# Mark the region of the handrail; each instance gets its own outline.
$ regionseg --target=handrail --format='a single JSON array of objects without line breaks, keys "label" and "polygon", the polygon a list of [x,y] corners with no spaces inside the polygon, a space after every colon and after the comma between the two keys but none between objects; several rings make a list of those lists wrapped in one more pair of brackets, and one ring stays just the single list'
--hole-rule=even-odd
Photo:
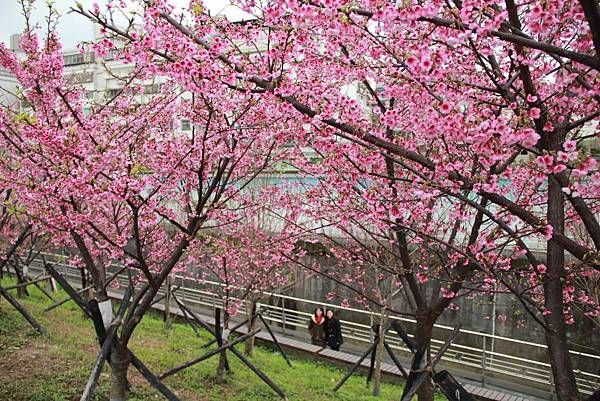
[{"label": "handrail", "polygon": [[[310,300],[272,292],[262,292],[265,295],[312,304],[318,306],[323,306],[358,313],[376,316],[377,313],[360,309],[342,307],[339,305]],[[469,334],[481,337],[493,338],[497,340],[504,341],[546,349],[548,348],[545,344],[530,342],[522,340],[485,333],[471,330],[465,330],[461,329],[461,334]],[[575,355],[588,357],[600,360],[600,355],[590,354],[578,351],[569,350],[569,353]],[[205,280],[197,281],[197,284],[208,285],[224,286],[224,284],[212,281]],[[391,319],[399,320],[405,322],[416,323],[416,320],[403,317],[394,316],[390,316]],[[439,324],[434,324],[434,328],[452,331],[455,328]],[[180,275],[174,277],[185,280],[186,278]],[[195,289],[191,289],[189,290],[196,291]]]},{"label": "handrail", "polygon": [[[312,304],[318,306],[324,306],[346,311],[369,315],[377,316],[378,314],[374,312],[361,309],[346,307],[342,307],[341,305],[305,299],[277,293],[273,292],[262,292],[266,296],[274,296],[280,298]],[[475,335],[481,337],[493,338],[497,340],[504,341],[531,346],[546,349],[548,348],[545,344],[537,343],[506,337],[465,329],[461,329],[461,333]],[[224,287],[225,284],[208,280],[193,280],[196,284],[205,285],[212,285]],[[569,350],[570,354],[588,357],[600,360],[600,355],[590,354],[578,351]],[[404,317],[394,316],[390,316],[389,318],[406,322],[416,323],[416,320]],[[454,331],[453,327],[447,326],[440,324],[434,324],[434,328]],[[175,275],[175,279],[190,280],[181,275]],[[189,290],[195,291],[194,288]]]}]

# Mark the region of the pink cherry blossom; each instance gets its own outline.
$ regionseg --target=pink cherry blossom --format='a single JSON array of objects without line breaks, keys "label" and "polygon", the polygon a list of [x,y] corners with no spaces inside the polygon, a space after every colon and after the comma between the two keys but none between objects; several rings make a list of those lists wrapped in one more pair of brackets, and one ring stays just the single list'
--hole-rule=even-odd
[{"label": "pink cherry blossom", "polygon": [[576,141],[570,140],[564,143],[563,147],[566,152],[574,152],[576,149],[577,145]]}]

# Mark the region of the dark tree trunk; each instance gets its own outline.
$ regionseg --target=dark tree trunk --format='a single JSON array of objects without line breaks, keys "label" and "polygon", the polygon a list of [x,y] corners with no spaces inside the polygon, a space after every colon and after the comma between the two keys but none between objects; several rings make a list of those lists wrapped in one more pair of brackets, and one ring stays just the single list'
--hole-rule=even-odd
[{"label": "dark tree trunk", "polygon": [[[80,269],[81,284],[81,288],[85,288],[88,287],[88,277],[85,269]],[[87,302],[93,299],[93,294],[92,289],[90,289],[82,293],[83,299]]]},{"label": "dark tree trunk", "polygon": [[[417,310],[416,321],[415,346],[417,350],[422,348],[424,345],[429,344],[432,337],[433,325],[436,320],[432,318],[430,310],[427,308]],[[427,379],[420,387],[417,393],[418,397],[418,401],[434,401],[434,388],[431,380]],[[429,361],[429,349],[426,354]]]},{"label": "dark tree trunk", "polygon": [[109,401],[126,401],[128,398],[128,388],[127,373],[131,358],[129,353],[123,345],[117,342],[115,343],[110,356],[112,376],[112,383],[110,388],[109,397]]},{"label": "dark tree trunk", "polygon": [[[257,304],[256,300],[252,297],[250,301],[248,312],[248,317],[249,319],[247,324],[248,332],[254,331],[256,324],[255,314],[256,312],[256,304]],[[253,352],[253,349],[255,341],[255,336],[252,336],[245,341],[245,355],[251,356]]]},{"label": "dark tree trunk", "polygon": [[[219,362],[217,367],[216,380],[216,384],[223,384],[224,380],[225,371],[227,366],[227,358],[226,349],[220,353],[219,358]],[[216,326],[218,344],[220,347],[226,340],[226,338],[223,338],[223,332],[227,330],[228,325],[229,317],[226,311],[224,311],[223,315],[223,328]],[[217,324],[220,319],[215,319]]]},{"label": "dark tree trunk", "polygon": [[381,374],[383,358],[384,350],[385,350],[384,345],[385,335],[387,324],[387,315],[385,310],[382,310],[379,331],[377,334],[380,340],[376,348],[375,361],[374,373],[373,386],[373,395],[377,397],[381,395]]},{"label": "dark tree trunk", "polygon": [[[547,270],[544,280],[545,309],[548,313],[544,316],[547,327],[545,333],[546,340],[557,396],[560,401],[573,401],[581,399],[577,386],[568,348],[566,332],[563,297],[563,287],[562,278],[566,276],[565,267],[564,248],[551,239],[547,244]],[[547,211],[548,221],[553,228],[554,232],[562,233],[564,229],[564,196],[560,186],[555,180],[550,177],[548,185],[548,207]]]},{"label": "dark tree trunk", "polygon": [[[12,265],[13,268],[15,272],[17,279],[17,285],[22,284],[24,284],[27,280],[23,271],[19,265],[19,264],[16,257],[12,262],[8,262],[10,263],[6,266]],[[29,294],[25,285],[21,287],[17,287],[17,298],[20,298],[28,296]]]},{"label": "dark tree trunk", "polygon": [[[20,298],[27,297],[29,294],[25,285],[21,287],[17,287],[17,297]],[[22,284],[26,282],[27,281],[26,277],[24,280],[23,276],[18,276],[17,284]]]}]

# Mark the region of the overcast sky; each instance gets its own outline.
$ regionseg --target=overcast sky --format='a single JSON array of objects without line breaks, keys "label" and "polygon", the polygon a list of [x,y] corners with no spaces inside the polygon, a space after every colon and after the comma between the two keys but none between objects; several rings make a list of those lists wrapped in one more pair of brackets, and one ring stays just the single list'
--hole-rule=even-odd
[{"label": "overcast sky", "polygon": [[[83,17],[77,14],[68,13],[69,9],[75,5],[76,0],[54,0],[55,7],[58,11],[60,15],[58,27],[58,32],[63,43],[63,48],[71,48],[81,41],[93,38],[93,29],[91,24]],[[8,45],[11,34],[22,32],[25,25],[21,7],[18,0],[0,0],[0,40]],[[205,3],[213,13],[221,12],[224,8],[227,15],[235,19],[241,15],[241,11],[227,6],[229,0],[206,0]],[[48,11],[45,0],[36,0],[35,7],[33,13],[33,20],[37,23],[43,24]],[[95,1],[99,4],[106,4],[107,0],[79,0],[84,7],[89,9]],[[171,3],[177,6],[183,6],[188,3],[188,0],[170,0]]]}]

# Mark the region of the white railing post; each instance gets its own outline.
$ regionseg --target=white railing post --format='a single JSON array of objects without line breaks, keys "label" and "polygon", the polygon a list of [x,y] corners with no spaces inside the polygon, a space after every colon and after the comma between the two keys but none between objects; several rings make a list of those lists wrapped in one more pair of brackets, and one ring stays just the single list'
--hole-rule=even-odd
[{"label": "white railing post", "polygon": [[556,400],[555,388],[554,386],[553,373],[551,369],[550,368],[549,375],[550,394],[550,401],[552,401]]},{"label": "white railing post", "polygon": [[286,328],[286,322],[285,303],[285,298],[282,297],[281,299],[281,303],[282,307],[281,306],[282,312],[282,319],[283,327],[282,332],[285,336]]},{"label": "white railing post", "polygon": [[481,362],[482,376],[482,384],[485,388],[486,382],[486,341],[487,337],[486,336],[482,336],[482,341],[483,339],[482,346]]}]

